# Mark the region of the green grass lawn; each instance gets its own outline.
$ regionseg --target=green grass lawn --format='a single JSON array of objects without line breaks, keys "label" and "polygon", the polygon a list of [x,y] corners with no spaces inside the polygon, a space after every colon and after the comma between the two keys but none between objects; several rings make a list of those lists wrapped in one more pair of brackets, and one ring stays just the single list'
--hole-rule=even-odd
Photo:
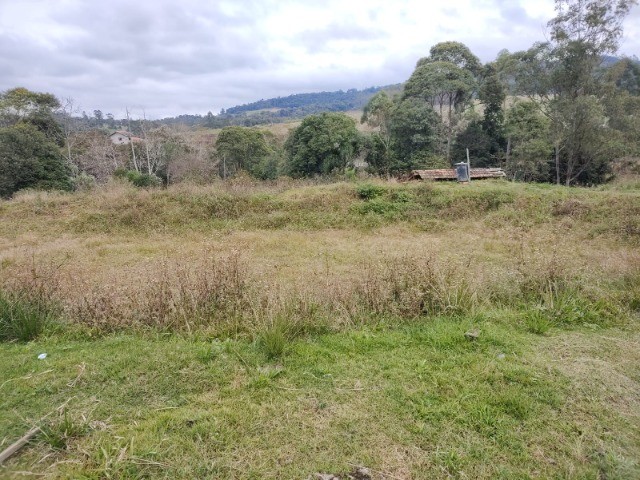
[{"label": "green grass lawn", "polygon": [[[408,325],[369,327],[288,341],[281,356],[268,360],[270,351],[262,342],[206,340],[194,337],[121,335],[93,339],[56,334],[27,344],[0,344],[0,429],[3,448],[63,402],[65,414],[55,412],[44,420],[45,431],[0,471],[0,475],[19,478],[26,471],[64,478],[306,478],[319,471],[345,475],[359,465],[370,468],[374,478],[639,478],[640,426],[638,419],[640,364],[639,334],[626,330],[552,330],[546,337],[532,334],[496,317],[422,319]],[[620,408],[608,383],[619,385],[621,376],[633,390],[619,396],[629,408]],[[468,341],[463,334],[472,327],[481,331],[478,341]],[[574,376],[573,363],[588,369]],[[626,343],[625,362],[618,359]],[[45,360],[36,359],[41,352],[49,354]]]}]

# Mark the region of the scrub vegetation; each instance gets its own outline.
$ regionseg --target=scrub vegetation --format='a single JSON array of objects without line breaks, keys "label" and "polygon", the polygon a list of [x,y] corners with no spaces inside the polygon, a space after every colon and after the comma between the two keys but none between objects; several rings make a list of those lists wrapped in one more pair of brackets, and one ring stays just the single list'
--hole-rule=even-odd
[{"label": "scrub vegetation", "polygon": [[[123,180],[89,193],[24,193],[0,204],[2,317],[0,442],[3,448],[37,423],[43,432],[2,468],[2,476],[19,478],[23,472],[66,478],[304,478],[323,472],[344,477],[365,466],[373,478],[636,478],[640,472],[639,395],[640,193],[633,178],[598,190],[487,181],[462,185],[382,181],[318,183],[303,180],[264,182],[238,178],[208,186],[177,186],[162,190],[141,190]],[[29,334],[5,334],[7,325]],[[477,340],[466,339],[466,332],[478,332]]]}]

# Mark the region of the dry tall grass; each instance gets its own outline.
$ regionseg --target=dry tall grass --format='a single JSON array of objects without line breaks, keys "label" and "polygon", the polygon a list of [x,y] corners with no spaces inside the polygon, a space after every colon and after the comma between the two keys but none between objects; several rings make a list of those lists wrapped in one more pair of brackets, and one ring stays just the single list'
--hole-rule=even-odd
[{"label": "dry tall grass", "polygon": [[250,334],[285,320],[297,332],[396,318],[404,321],[423,316],[470,314],[490,309],[537,309],[553,322],[600,322],[623,318],[640,303],[640,255],[637,250],[638,192],[595,191],[490,183],[469,186],[380,183],[381,197],[363,201],[352,184],[325,185],[285,180],[268,183],[240,179],[208,187],[180,185],[165,191],[139,191],[118,183],[88,193],[64,194],[26,193],[0,205],[0,289],[30,295],[60,305],[67,320],[102,331],[150,327],[176,331],[206,331],[216,335]]}]

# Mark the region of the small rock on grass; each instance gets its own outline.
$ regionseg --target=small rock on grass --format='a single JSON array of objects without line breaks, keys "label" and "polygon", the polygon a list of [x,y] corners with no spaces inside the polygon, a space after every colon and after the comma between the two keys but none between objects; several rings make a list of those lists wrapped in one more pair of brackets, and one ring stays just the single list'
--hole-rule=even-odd
[{"label": "small rock on grass", "polygon": [[370,470],[364,467],[357,467],[348,477],[354,480],[371,480],[371,475]]},{"label": "small rock on grass", "polygon": [[480,335],[480,331],[476,329],[468,331],[464,333],[464,335],[466,339],[470,341],[474,341],[478,339]]}]

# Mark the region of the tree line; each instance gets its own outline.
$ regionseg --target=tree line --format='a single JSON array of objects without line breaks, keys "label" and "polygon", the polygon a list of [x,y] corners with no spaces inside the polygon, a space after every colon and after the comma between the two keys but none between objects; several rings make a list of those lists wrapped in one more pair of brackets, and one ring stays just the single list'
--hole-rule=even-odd
[{"label": "tree line", "polygon": [[[368,132],[359,132],[355,120],[342,113],[330,112],[309,115],[284,139],[260,128],[228,125],[215,134],[196,134],[190,127],[142,119],[117,121],[97,110],[92,117],[77,115],[70,100],[61,102],[52,95],[16,88],[0,93],[0,196],[6,197],[23,188],[71,190],[106,181],[116,175],[143,186],[186,180],[207,181],[214,177],[228,178],[241,172],[263,179],[340,174],[360,166],[377,175],[398,175],[415,168],[443,168],[465,159],[468,148],[473,167],[500,166],[515,180],[589,185],[606,181],[613,160],[628,156],[640,156],[640,64],[632,59],[612,60],[622,33],[622,22],[636,0],[556,0],[556,16],[548,23],[549,39],[518,52],[501,51],[496,59],[483,65],[465,44],[452,41],[435,44],[397,93],[377,90],[364,106],[361,121]],[[113,145],[104,131],[110,128],[129,129],[141,139],[126,145]],[[281,101],[294,103],[298,96],[290,96]]]},{"label": "tree line", "polygon": [[484,65],[465,45],[457,42],[444,42],[432,47],[429,56],[419,60],[401,95],[391,98],[383,92],[376,94],[364,109],[363,120],[377,129],[367,153],[367,161],[379,174],[438,164],[445,165],[464,160],[469,148],[472,166],[502,166],[513,179],[560,183],[567,185],[599,183],[606,180],[613,159],[640,155],[640,65],[629,58],[611,64],[609,55],[616,53],[622,32],[622,21],[636,1],[574,0],[556,0],[557,16],[548,23],[550,41],[537,43],[527,50],[512,53],[503,49],[495,60]]},{"label": "tree line", "polygon": [[[360,135],[351,119],[344,115],[328,113],[306,117],[285,142],[279,159],[270,162],[269,175],[284,174],[296,177],[343,172],[361,160],[371,173],[396,176],[414,168],[443,168],[464,160],[468,149],[472,165],[478,167],[501,166],[513,180],[589,185],[604,182],[609,178],[612,162],[623,157],[640,155],[640,64],[634,59],[615,60],[624,20],[636,0],[556,0],[556,16],[548,24],[549,41],[536,43],[526,50],[517,52],[501,51],[495,60],[484,64],[461,42],[442,42],[432,47],[427,57],[421,58],[400,93],[392,95],[381,89],[365,105],[361,120],[373,132]],[[265,171],[249,170],[253,174],[266,175]]]}]

